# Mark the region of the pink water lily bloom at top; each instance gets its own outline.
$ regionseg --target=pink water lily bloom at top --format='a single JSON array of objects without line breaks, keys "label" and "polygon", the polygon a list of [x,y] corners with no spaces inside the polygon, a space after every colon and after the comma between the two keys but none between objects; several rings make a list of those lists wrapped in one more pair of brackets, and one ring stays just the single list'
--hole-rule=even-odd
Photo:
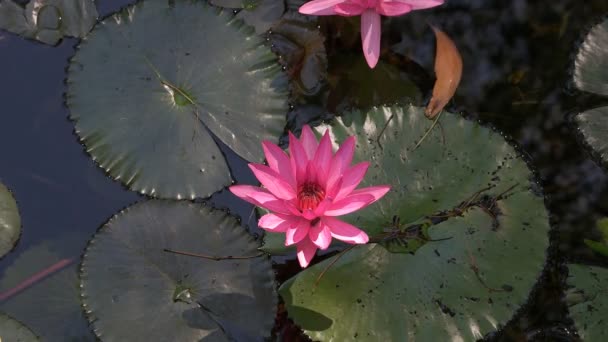
[{"label": "pink water lily bloom at top", "polygon": [[327,249],[333,238],[352,244],[365,244],[369,239],[365,232],[354,226],[336,218],[363,208],[383,197],[389,190],[390,186],[376,186],[356,189],[362,180],[369,166],[369,162],[364,162],[351,166],[355,145],[355,137],[349,137],[334,155],[328,131],[318,143],[310,127],[304,126],[300,141],[290,132],[289,137],[289,155],[276,145],[268,141],[262,142],[268,166],[251,162],[249,166],[263,187],[244,185],[231,186],[230,191],[242,199],[272,212],[261,217],[257,224],[266,231],[286,233],[285,246],[296,245],[299,264],[306,268],[318,249]]},{"label": "pink water lily bloom at top", "polygon": [[374,68],[379,60],[380,52],[381,28],[381,15],[388,16],[400,16],[415,10],[431,8],[443,4],[445,0],[313,0],[300,7],[299,12],[303,14],[323,16],[322,15],[356,16],[361,15],[361,35],[364,55],[370,68]]}]

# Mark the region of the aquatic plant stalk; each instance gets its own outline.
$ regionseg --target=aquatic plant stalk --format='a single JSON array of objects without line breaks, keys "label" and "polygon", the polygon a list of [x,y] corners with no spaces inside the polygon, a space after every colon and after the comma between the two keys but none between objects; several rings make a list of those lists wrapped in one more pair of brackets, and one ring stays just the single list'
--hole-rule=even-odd
[{"label": "aquatic plant stalk", "polygon": [[37,273],[28,278],[13,288],[2,293],[0,293],[0,302],[7,300],[19,293],[34,285],[40,281],[60,271],[74,262],[75,259],[62,259],[56,263]]}]

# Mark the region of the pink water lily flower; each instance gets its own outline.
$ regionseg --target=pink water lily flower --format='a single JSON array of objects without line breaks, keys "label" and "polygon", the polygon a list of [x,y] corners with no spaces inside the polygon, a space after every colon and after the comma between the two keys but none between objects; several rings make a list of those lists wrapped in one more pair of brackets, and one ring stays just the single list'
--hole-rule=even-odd
[{"label": "pink water lily flower", "polygon": [[374,68],[379,60],[380,52],[381,28],[381,15],[388,16],[400,16],[415,10],[426,9],[444,4],[444,0],[313,0],[299,7],[299,12],[303,14],[323,16],[328,15],[351,16],[357,16],[361,15],[361,35],[364,55],[370,68]]},{"label": "pink water lily flower", "polygon": [[390,186],[376,186],[357,189],[371,163],[365,161],[350,167],[355,147],[355,138],[351,136],[342,144],[337,152],[333,154],[329,133],[327,130],[319,143],[308,125],[303,127],[300,141],[290,132],[289,137],[289,155],[276,145],[268,141],[262,143],[268,165],[252,163],[248,165],[263,187],[244,185],[231,186],[230,191],[237,196],[249,202],[272,212],[261,217],[257,225],[269,232],[286,234],[285,246],[296,245],[299,264],[306,268],[319,248],[323,250],[328,248],[333,238],[352,244],[366,244],[369,239],[365,232],[354,226],[336,218],[363,208],[383,197],[389,190]]}]

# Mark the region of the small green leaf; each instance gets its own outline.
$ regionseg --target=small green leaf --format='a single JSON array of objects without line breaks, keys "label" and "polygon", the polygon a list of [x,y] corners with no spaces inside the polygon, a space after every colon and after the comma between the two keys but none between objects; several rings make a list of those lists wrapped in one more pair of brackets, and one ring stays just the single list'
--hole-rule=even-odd
[{"label": "small green leaf", "polygon": [[603,241],[597,241],[586,239],[584,239],[584,243],[590,248],[594,251],[598,253],[608,257],[608,218],[601,218],[596,223],[596,227],[602,235]]},{"label": "small green leaf", "polygon": [[608,257],[608,243],[604,242],[599,242],[587,239],[584,239],[584,243],[590,248],[594,251],[598,253]]},{"label": "small green leaf", "polygon": [[607,242],[608,240],[608,218],[602,218],[597,221],[596,224],[597,229],[600,231],[603,237]]}]

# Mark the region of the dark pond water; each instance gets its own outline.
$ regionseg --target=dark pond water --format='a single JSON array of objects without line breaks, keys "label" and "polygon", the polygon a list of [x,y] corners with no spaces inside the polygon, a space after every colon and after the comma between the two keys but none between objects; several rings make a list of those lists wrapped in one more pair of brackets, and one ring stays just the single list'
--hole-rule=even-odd
[{"label": "dark pond water", "polygon": [[[434,40],[426,22],[439,25],[452,36],[461,51],[465,65],[462,82],[451,109],[461,111],[492,125],[516,141],[537,172],[545,193],[554,228],[549,266],[530,302],[505,329],[489,340],[511,341],[577,339],[561,298],[565,273],[561,265],[565,260],[580,260],[590,263],[607,263],[593,255],[582,243],[582,237],[596,238],[592,229],[597,218],[608,215],[608,196],[605,173],[578,143],[569,119],[571,115],[607,101],[574,90],[570,83],[573,55],[584,34],[608,13],[608,2],[604,0],[586,1],[565,0],[555,1],[466,1],[450,0],[446,6],[385,22],[385,44],[394,47],[384,58],[385,62],[406,73],[422,91],[421,101],[427,98],[433,83]],[[67,39],[55,47],[46,46],[0,31],[0,63],[2,111],[0,125],[0,180],[14,191],[22,217],[24,230],[16,249],[0,261],[0,276],[25,252],[47,241],[52,241],[59,254],[67,258],[78,258],[87,240],[110,217],[123,208],[143,198],[107,177],[94,163],[77,141],[64,103],[65,69],[77,43],[77,39]],[[369,105],[396,101],[401,95],[388,86],[376,90],[379,96],[370,96],[364,91],[371,81],[363,64],[358,41],[352,42],[346,34],[338,35],[346,19],[321,21],[321,31],[327,34],[326,44],[329,64],[329,78],[361,80],[356,89],[339,82],[322,86],[306,96],[294,96],[290,125],[300,126],[304,121],[319,119],[326,110],[338,112],[353,105]],[[212,202],[221,207],[228,207],[252,226],[251,208],[224,192],[213,197]],[[255,181],[239,158],[226,151],[236,181],[251,184]],[[277,259],[276,270],[281,282],[299,270],[296,263]],[[98,3],[100,14],[106,15],[132,1],[126,0],[103,0]],[[286,320],[279,320],[280,328],[290,328],[289,340],[304,340]],[[44,260],[38,260],[25,271],[31,274],[48,266]],[[414,62],[400,58],[401,53],[409,56]],[[252,233],[258,234],[257,228],[250,228]]]}]

